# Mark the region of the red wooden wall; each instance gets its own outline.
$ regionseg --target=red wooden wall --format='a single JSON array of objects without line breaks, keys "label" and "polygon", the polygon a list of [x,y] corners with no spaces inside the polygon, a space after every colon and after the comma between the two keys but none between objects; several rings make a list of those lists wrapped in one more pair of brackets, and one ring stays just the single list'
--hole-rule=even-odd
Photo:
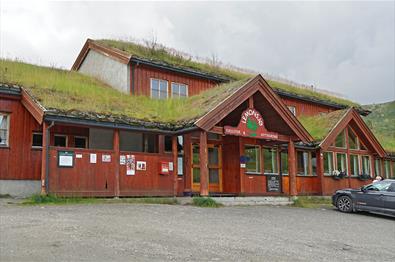
[{"label": "red wooden wall", "polygon": [[[188,92],[189,96],[195,95],[199,93],[204,90],[208,89],[216,85],[214,81],[178,73],[153,68],[142,65],[137,65],[139,66],[134,66],[134,89],[135,95],[141,95],[150,96],[150,79],[152,78],[164,80],[168,80],[168,94],[170,98],[171,94],[171,82],[174,82],[188,85]],[[132,67],[131,65],[130,74],[131,84],[130,89],[132,93],[132,82],[133,78]]]},{"label": "red wooden wall", "polygon": [[324,113],[328,113],[333,111],[336,109],[331,108],[331,107],[315,103],[313,103],[301,100],[283,97],[281,97],[281,98],[285,105],[290,106],[294,106],[296,109],[296,116],[298,117],[302,115],[309,116],[318,115],[316,114]]},{"label": "red wooden wall", "polygon": [[21,103],[18,97],[15,97],[16,99],[2,97],[0,96],[0,112],[10,113],[9,147],[0,147],[0,179],[9,179],[18,180],[22,179],[29,180],[40,180],[41,166],[41,149],[32,149],[32,131],[41,131],[41,127]]}]

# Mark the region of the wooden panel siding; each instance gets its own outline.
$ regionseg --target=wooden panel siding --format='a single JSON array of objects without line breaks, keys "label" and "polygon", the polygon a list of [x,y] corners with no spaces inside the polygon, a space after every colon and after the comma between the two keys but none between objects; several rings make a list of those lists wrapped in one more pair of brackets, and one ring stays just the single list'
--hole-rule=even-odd
[{"label": "wooden panel siding", "polygon": [[319,180],[320,180],[318,176],[297,176],[296,179],[296,186],[298,194],[299,195],[316,195],[320,194],[321,190],[321,185]]},{"label": "wooden panel siding", "polygon": [[190,96],[195,95],[201,92],[210,88],[214,87],[217,83],[211,80],[190,76],[184,74],[176,73],[164,70],[157,69],[150,67],[142,65],[134,65],[130,67],[130,79],[131,87],[130,85],[131,94],[133,94],[133,81],[134,83],[134,95],[141,95],[150,96],[150,79],[152,78],[164,80],[168,80],[168,97],[171,97],[171,82],[174,82],[188,85],[188,95]]},{"label": "wooden panel siding", "polygon": [[8,99],[0,97],[0,112],[10,113],[9,147],[0,147],[0,179],[5,179],[20,180],[24,179],[29,180],[40,180],[41,166],[41,149],[32,149],[32,132],[35,131],[41,132],[41,127],[21,103],[19,98],[17,99]]},{"label": "wooden panel siding", "polygon": [[323,113],[328,113],[337,110],[329,106],[321,105],[323,104],[314,103],[296,99],[280,96],[284,104],[288,106],[294,106],[296,110],[296,116],[298,117],[303,115],[304,116],[312,116],[317,115]]}]

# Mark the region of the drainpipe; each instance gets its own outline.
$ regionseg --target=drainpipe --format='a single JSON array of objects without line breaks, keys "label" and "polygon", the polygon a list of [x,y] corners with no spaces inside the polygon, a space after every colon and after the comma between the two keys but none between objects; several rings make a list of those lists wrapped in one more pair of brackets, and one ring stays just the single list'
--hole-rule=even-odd
[{"label": "drainpipe", "polygon": [[45,173],[45,178],[46,182],[45,184],[47,195],[49,192],[49,159],[50,155],[49,151],[50,135],[50,128],[54,126],[55,124],[53,120],[50,125],[46,128],[45,132],[47,133],[46,138],[46,148],[45,165],[46,166]]},{"label": "drainpipe", "polygon": [[132,61],[131,64],[131,92],[133,96],[135,93],[135,65]]}]

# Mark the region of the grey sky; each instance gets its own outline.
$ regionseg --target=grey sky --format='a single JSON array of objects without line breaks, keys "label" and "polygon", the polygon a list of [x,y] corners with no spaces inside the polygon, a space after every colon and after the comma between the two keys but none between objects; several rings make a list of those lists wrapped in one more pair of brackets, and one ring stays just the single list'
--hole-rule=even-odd
[{"label": "grey sky", "polygon": [[268,2],[219,2],[215,3],[203,2],[186,3],[180,2],[157,3],[121,2],[45,2],[29,1],[25,2],[1,0],[0,39],[0,57],[19,58],[33,63],[70,68],[82,46],[86,38],[149,38],[155,33],[159,42],[194,55],[209,57],[214,54],[223,62],[283,77],[302,83],[344,94],[348,98],[361,103],[377,103],[395,99],[395,81],[394,77],[395,65],[395,33],[394,2],[284,2],[280,3]]}]

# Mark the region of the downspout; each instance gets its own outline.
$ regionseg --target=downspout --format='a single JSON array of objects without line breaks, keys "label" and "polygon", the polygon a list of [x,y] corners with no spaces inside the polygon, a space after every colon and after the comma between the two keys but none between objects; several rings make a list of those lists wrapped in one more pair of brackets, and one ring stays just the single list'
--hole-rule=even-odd
[{"label": "downspout", "polygon": [[46,149],[45,164],[46,168],[45,177],[46,183],[45,183],[47,195],[49,192],[49,159],[50,155],[49,151],[50,135],[50,128],[54,126],[55,124],[53,120],[50,125],[46,128],[45,132],[47,133],[46,138]]},{"label": "downspout", "polygon": [[135,65],[132,61],[131,63],[131,94],[134,95],[135,93]]}]

